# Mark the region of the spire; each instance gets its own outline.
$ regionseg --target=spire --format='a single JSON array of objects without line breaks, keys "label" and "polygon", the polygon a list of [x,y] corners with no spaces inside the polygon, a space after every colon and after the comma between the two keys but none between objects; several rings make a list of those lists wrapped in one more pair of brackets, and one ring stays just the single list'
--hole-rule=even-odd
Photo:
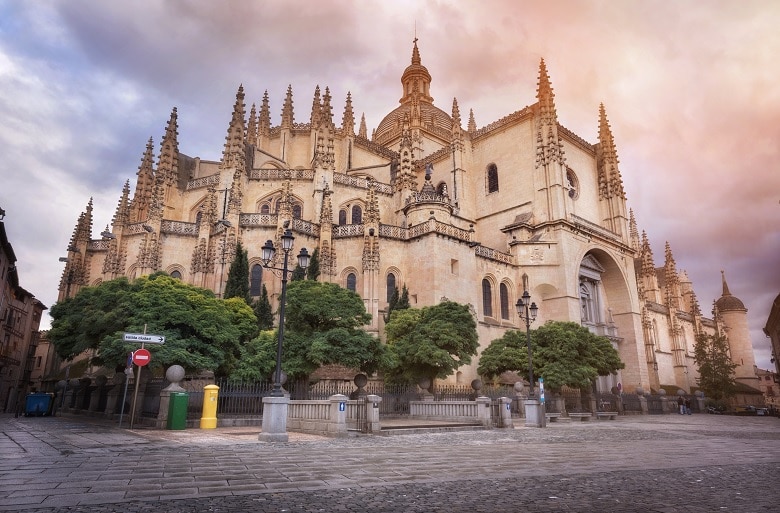
[{"label": "spire", "polygon": [[619,162],[613,137],[603,103],[599,106],[599,151],[597,152],[598,166],[599,194],[602,199],[607,198],[618,197],[624,199],[626,198],[621,175],[618,168]]},{"label": "spire", "polygon": [[731,294],[728,287],[725,276],[725,271],[721,269],[722,279],[722,296],[731,296]]},{"label": "spire", "polygon": [[282,128],[291,129],[293,125],[294,121],[293,102],[293,97],[292,88],[289,84],[288,87],[287,92],[282,111],[282,120],[281,124]]},{"label": "spire", "polygon": [[351,92],[348,92],[347,95],[342,123],[342,131],[346,134],[350,136],[355,136],[354,128],[355,122],[351,96]]},{"label": "spire", "polygon": [[477,130],[477,126],[475,120],[473,109],[470,109],[469,112],[468,128],[468,132],[471,133],[475,132]]},{"label": "spire", "polygon": [[675,310],[680,310],[680,285],[679,276],[676,269],[676,264],[669,244],[667,240],[665,247],[665,257],[664,272],[666,292],[667,306]]},{"label": "spire", "polygon": [[151,198],[155,180],[153,168],[153,141],[151,137],[149,139],[139,167],[134,195],[130,207],[130,215],[129,222],[140,222],[147,220],[149,204]]},{"label": "spire", "polygon": [[314,94],[313,98],[311,114],[310,119],[311,126],[314,130],[319,127],[322,117],[322,104],[321,99],[320,88],[317,84]]},{"label": "spire", "polygon": [[258,132],[256,110],[254,102],[251,107],[249,118],[247,126],[246,144],[251,145],[258,146]]},{"label": "spire", "polygon": [[264,93],[259,117],[258,134],[259,137],[268,137],[270,134],[270,113],[268,93],[267,90]]},{"label": "spire", "polygon": [[378,227],[380,217],[378,197],[376,193],[376,182],[371,176],[367,180],[367,186],[366,209],[364,216],[363,222],[365,225],[374,224]]},{"label": "spire", "polygon": [[240,85],[237,92],[231,121],[228,128],[220,169],[233,169],[244,172],[246,167],[246,151],[244,135],[245,131],[244,119],[245,113],[244,96],[244,90],[242,85]]},{"label": "spire", "polygon": [[178,177],[178,160],[179,156],[177,136],[178,136],[177,109],[175,106],[171,113],[161,145],[161,150],[157,166],[157,180],[163,183],[168,187],[175,185]]},{"label": "spire", "polygon": [[646,232],[642,231],[642,239],[640,255],[641,255],[641,274],[644,276],[651,276],[655,274],[655,267],[653,255]]},{"label": "spire", "polygon": [[411,61],[412,65],[421,65],[421,59],[419,51],[417,44],[418,38],[417,40],[416,36],[413,42],[413,48],[412,57]]},{"label": "spire", "polygon": [[430,95],[430,90],[431,76],[426,67],[422,65],[420,54],[417,44],[417,37],[413,42],[413,47],[411,63],[405,70],[402,76],[401,80],[403,87],[403,94],[399,102],[406,103],[415,98],[419,101],[428,103],[432,103],[433,99]]},{"label": "spire", "polygon": [[116,228],[120,228],[128,223],[130,216],[130,203],[129,199],[130,189],[129,180],[126,180],[112,221],[112,226]]},{"label": "spire", "polygon": [[640,248],[640,244],[637,223],[634,214],[633,209],[629,209],[629,214],[630,222],[629,220],[630,236],[630,246],[634,251],[638,251]]},{"label": "spire", "polygon": [[563,145],[558,136],[558,123],[556,110],[554,102],[554,96],[544,59],[541,59],[539,71],[539,79],[537,93],[539,115],[536,128],[537,132],[536,151],[536,167],[545,166],[553,162],[564,163],[565,159]]},{"label": "spire", "polygon": [[360,128],[359,129],[358,136],[367,139],[367,128],[365,119],[365,115],[364,112],[361,116]]},{"label": "spire", "polygon": [[459,133],[461,129],[461,118],[458,103],[456,98],[453,98],[452,113],[453,133],[456,129]]},{"label": "spire", "polygon": [[324,96],[323,94],[322,113],[322,118],[323,122],[327,123],[327,127],[333,128],[334,126],[331,102],[331,96],[328,88],[326,85]]}]

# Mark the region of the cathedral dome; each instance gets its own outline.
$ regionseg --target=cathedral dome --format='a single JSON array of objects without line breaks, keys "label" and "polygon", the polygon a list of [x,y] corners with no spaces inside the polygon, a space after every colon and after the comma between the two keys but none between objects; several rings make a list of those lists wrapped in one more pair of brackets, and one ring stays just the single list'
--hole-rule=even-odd
[{"label": "cathedral dome", "polygon": [[374,141],[380,144],[388,142],[396,137],[400,137],[405,119],[412,126],[417,126],[434,132],[442,130],[449,132],[452,128],[452,119],[446,112],[433,105],[433,99],[430,93],[431,76],[427,69],[422,63],[416,39],[413,48],[411,63],[405,70],[401,78],[403,93],[399,101],[401,105],[385,116],[374,131]]}]

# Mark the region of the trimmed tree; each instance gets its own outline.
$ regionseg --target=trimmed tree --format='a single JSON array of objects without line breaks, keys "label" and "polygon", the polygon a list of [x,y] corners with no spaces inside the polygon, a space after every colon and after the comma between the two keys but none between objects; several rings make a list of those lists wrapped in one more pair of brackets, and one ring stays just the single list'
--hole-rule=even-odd
[{"label": "trimmed tree", "polygon": [[[552,390],[559,390],[564,386],[590,390],[597,376],[606,376],[624,367],[624,363],[620,361],[619,353],[613,347],[608,338],[591,333],[586,327],[573,322],[550,321],[531,332],[532,342],[532,356],[534,381],[543,376],[546,387]],[[527,335],[525,331],[515,330],[508,330],[502,337],[493,341],[481,354],[477,373],[489,379],[508,371],[515,372],[523,376],[528,370]]]},{"label": "trimmed tree", "polygon": [[247,304],[250,304],[249,287],[249,268],[247,251],[243,249],[241,243],[237,241],[235,255],[229,269],[227,281],[223,297],[225,299],[236,297],[244,299]]},{"label": "trimmed tree", "polygon": [[253,310],[257,319],[257,324],[260,331],[269,330],[274,327],[274,318],[273,309],[270,303],[266,286],[263,283],[261,290],[261,296],[253,303]]},{"label": "trimmed tree", "polygon": [[320,274],[319,248],[315,248],[310,258],[309,265],[306,270],[306,279],[311,280],[317,280]]},{"label": "trimmed tree", "polygon": [[436,305],[417,309],[412,308],[396,309],[385,327],[389,360],[384,370],[386,378],[393,382],[411,383],[426,377],[431,380],[445,378],[458,368],[471,363],[471,358],[477,354],[478,340],[475,320],[467,306],[451,301],[444,301]]}]

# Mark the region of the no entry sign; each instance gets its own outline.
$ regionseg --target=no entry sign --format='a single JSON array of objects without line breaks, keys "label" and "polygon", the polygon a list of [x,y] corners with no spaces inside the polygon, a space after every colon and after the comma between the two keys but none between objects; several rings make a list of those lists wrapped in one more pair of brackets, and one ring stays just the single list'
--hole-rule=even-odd
[{"label": "no entry sign", "polygon": [[143,366],[147,365],[150,361],[151,355],[149,351],[143,348],[136,350],[133,354],[132,360],[135,365],[139,366]]}]

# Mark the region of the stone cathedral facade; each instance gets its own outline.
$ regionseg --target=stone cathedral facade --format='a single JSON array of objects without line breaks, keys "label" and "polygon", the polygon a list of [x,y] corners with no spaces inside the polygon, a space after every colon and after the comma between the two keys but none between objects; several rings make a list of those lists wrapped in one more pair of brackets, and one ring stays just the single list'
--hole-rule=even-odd
[{"label": "stone cathedral facade", "polygon": [[[190,157],[179,150],[176,108],[171,113],[156,162],[151,138],[143,152],[134,187],[127,181],[120,195],[112,226],[97,239],[92,238],[92,200],[76,223],[60,288],[60,299],[84,287],[122,276],[133,278],[160,270],[221,295],[238,240],[249,253],[251,295],[258,295],[264,283],[276,304],[281,286],[279,278],[261,268],[261,247],[269,238],[278,246],[286,225],[295,237],[293,256],[302,247],[319,250],[322,280],[337,283],[360,294],[373,321],[365,329],[382,337],[383,315],[394,289],[407,285],[412,306],[421,307],[447,299],[470,305],[477,321],[481,347],[521,324],[514,305],[525,289],[540,308],[535,327],[549,320],[575,321],[612,340],[626,366],[619,374],[599,379],[599,389],[647,390],[673,384],[689,392],[698,375],[692,357],[695,332],[727,332],[745,378],[755,377],[744,307],[733,295],[711,319],[702,317],[690,280],[677,270],[668,245],[663,267],[656,268],[646,234],[640,235],[632,212],[628,211],[615,143],[603,104],[597,111],[598,141],[592,144],[560,124],[545,61],[539,64],[536,102],[478,129],[472,110],[464,121],[456,98],[445,111],[433,104],[431,75],[424,65],[415,39],[410,65],[402,72],[400,106],[387,114],[369,136],[364,117],[358,122],[348,93],[338,125],[330,92],[317,87],[305,115],[294,113],[292,87],[281,102],[281,124],[271,125],[271,103],[267,92],[247,113],[243,86],[238,89],[220,162]],[[452,383],[468,383],[476,377],[477,360],[447,379]]]}]

